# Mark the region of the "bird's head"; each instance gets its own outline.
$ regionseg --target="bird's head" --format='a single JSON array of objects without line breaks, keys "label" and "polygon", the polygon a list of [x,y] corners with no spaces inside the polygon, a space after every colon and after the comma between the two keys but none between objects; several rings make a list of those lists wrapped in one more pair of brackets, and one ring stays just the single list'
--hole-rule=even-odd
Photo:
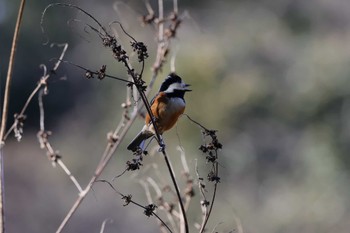
[{"label": "bird's head", "polygon": [[170,73],[167,77],[163,82],[159,90],[159,92],[164,92],[169,94],[177,92],[181,92],[183,93],[188,92],[193,90],[188,89],[188,88],[190,85],[183,82],[181,78],[174,73]]}]

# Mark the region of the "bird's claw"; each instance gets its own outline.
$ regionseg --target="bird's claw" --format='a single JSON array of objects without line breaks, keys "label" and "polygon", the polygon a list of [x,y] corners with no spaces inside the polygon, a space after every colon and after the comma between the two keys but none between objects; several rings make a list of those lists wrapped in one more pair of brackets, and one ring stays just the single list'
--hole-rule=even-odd
[{"label": "bird's claw", "polygon": [[163,153],[165,150],[165,144],[162,142],[160,142],[159,145],[160,147],[158,151]]}]

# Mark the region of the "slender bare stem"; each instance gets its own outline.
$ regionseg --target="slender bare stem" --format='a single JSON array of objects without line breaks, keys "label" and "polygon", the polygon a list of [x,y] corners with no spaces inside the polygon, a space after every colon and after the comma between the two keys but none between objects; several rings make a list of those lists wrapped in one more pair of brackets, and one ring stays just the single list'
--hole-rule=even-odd
[{"label": "slender bare stem", "polygon": [[77,199],[63,220],[60,225],[56,232],[58,233],[62,231],[66,225],[78,208],[88,193],[91,189],[96,180],[97,180],[112,157],[113,154],[120,145],[124,138],[130,127],[133,123],[137,116],[135,113],[126,124],[122,131],[119,135],[119,140],[114,143],[108,143],[107,147],[110,147],[103,160],[101,160],[95,172],[95,173],[88,184],[83,191],[82,191]]},{"label": "slender bare stem", "polygon": [[80,194],[82,191],[83,193],[83,191],[79,183],[66,166],[61,159],[58,159],[57,162],[61,167],[64,171],[69,177],[78,190]]},{"label": "slender bare stem", "polygon": [[9,62],[7,75],[6,82],[4,98],[2,116],[1,126],[0,133],[0,141],[2,145],[3,143],[3,138],[6,128],[7,117],[8,113],[9,99],[10,88],[12,79],[12,75],[16,50],[20,27],[22,20],[23,13],[26,0],[22,0],[20,5],[15,28],[12,44]]},{"label": "slender bare stem", "polygon": [[5,225],[4,196],[4,170],[3,159],[4,151],[3,153],[4,138],[6,127],[8,112],[9,101],[10,95],[10,88],[12,79],[12,75],[17,44],[22,18],[26,0],[22,0],[19,9],[13,38],[10,56],[9,61],[8,70],[6,80],[4,97],[3,104],[1,123],[0,134],[0,176],[1,174],[0,181],[0,231],[5,233]]},{"label": "slender bare stem", "polygon": [[100,233],[104,233],[105,227],[107,223],[107,222],[111,222],[112,224],[113,220],[111,219],[108,219],[104,220],[101,226]]},{"label": "slender bare stem", "polygon": [[165,151],[163,151],[164,158],[168,168],[169,172],[171,176],[172,181],[175,188],[175,190],[179,200],[180,209],[182,214],[181,222],[183,222],[183,224],[181,224],[181,228],[180,229],[182,233],[183,231],[183,226],[186,233],[190,232],[189,231],[188,225],[185,208],[182,200],[180,191],[178,186],[176,180],[171,164]]},{"label": "slender bare stem", "polygon": [[5,232],[5,225],[4,218],[5,220],[4,201],[4,175],[3,158],[3,149],[0,148],[0,160],[1,172],[1,184],[0,196],[1,220],[0,219],[1,223],[1,231],[2,233]]},{"label": "slender bare stem", "polygon": [[[23,116],[29,105],[34,97],[41,88],[46,85],[47,79],[49,79],[51,75],[52,74],[48,73],[47,72],[46,66],[42,65],[41,67],[44,69],[44,73],[37,85],[29,96],[21,110],[19,114],[17,115],[22,116]],[[52,70],[53,73],[55,73],[61,63],[62,60],[68,48],[68,44],[66,43],[64,44],[57,44],[58,47],[63,47],[60,57],[55,64],[53,69]],[[13,130],[15,127],[15,123],[13,123],[9,130],[8,130],[4,136],[3,140],[5,141],[9,135]]]},{"label": "slender bare stem", "polygon": [[142,180],[139,180],[140,185],[144,188],[147,200],[149,204],[150,204],[154,203],[152,199],[152,198],[149,187],[148,183]]},{"label": "slender bare stem", "polygon": [[178,1],[177,0],[173,0],[173,10],[176,15],[178,12]]},{"label": "slender bare stem", "polygon": [[[200,233],[203,233],[205,229],[205,227],[208,221],[212,211],[214,204],[216,198],[217,188],[218,183],[216,182],[215,181],[213,193],[209,209],[207,213],[206,214],[205,219],[200,230]],[[218,175],[218,162],[216,162],[214,166],[215,166],[215,173],[217,177]]]},{"label": "slender bare stem", "polygon": [[[64,163],[59,157],[56,157],[54,163],[53,161],[54,166],[56,163],[59,164],[62,169],[67,175],[69,177],[80,193],[83,191],[79,183],[76,179],[72,174],[68,168]],[[45,131],[45,123],[43,97],[44,92],[42,89],[39,93],[38,98],[40,114],[40,132],[44,133]],[[41,142],[42,147],[46,149],[48,153],[48,155],[52,155],[56,154],[50,143],[46,140],[45,141],[40,139],[39,137],[40,144]],[[37,134],[40,135],[40,134],[41,133]]]}]

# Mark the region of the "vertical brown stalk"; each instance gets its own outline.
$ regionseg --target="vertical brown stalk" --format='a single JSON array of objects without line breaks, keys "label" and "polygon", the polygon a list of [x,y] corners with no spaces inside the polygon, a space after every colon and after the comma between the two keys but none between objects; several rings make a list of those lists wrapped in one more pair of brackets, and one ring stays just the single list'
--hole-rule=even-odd
[{"label": "vertical brown stalk", "polygon": [[11,83],[13,67],[15,54],[20,27],[22,20],[23,12],[26,0],[22,0],[19,9],[13,38],[10,56],[7,75],[6,81],[4,98],[2,114],[0,133],[0,176],[1,174],[0,183],[0,231],[5,233],[4,210],[4,178],[3,159],[3,155],[4,135],[6,128],[6,124],[8,112],[9,98],[10,87]]}]

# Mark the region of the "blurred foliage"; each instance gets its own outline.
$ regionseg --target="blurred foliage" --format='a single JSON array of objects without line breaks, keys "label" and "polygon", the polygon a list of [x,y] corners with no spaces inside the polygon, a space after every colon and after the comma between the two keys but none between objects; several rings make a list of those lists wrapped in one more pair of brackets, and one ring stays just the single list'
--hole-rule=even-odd
[{"label": "blurred foliage", "polygon": [[[342,0],[296,0],[228,1],[179,1],[180,9],[189,12],[171,48],[177,51],[176,72],[192,85],[194,91],[186,96],[188,114],[209,128],[217,129],[224,146],[221,155],[221,183],[210,226],[218,224],[217,231],[229,232],[242,224],[244,232],[348,232],[350,207],[349,169],[350,121],[350,39],[350,2]],[[106,133],[115,127],[120,116],[120,104],[124,101],[125,85],[113,80],[83,80],[83,72],[68,65],[62,65],[57,76],[50,83],[50,93],[45,100],[47,128],[53,130],[52,140],[60,151],[66,163],[83,183],[87,182],[104,148]],[[23,143],[9,141],[6,147],[5,168],[8,220],[8,232],[53,232],[76,197],[74,188],[60,170],[52,168],[34,139],[38,124],[38,104],[33,103],[29,112]],[[27,2],[16,61],[11,103],[11,113],[18,111],[41,75],[40,63],[50,64],[49,59],[58,56],[58,51],[41,45],[44,40],[39,25],[42,10],[50,1]],[[157,227],[153,220],[142,215],[142,210],[132,207],[122,207],[122,203],[112,191],[99,184],[94,194],[82,205],[66,232],[97,232],[104,218],[116,219],[115,223],[108,225],[106,232],[154,232]],[[106,63],[108,73],[126,77],[123,67],[116,63],[91,31],[86,34],[83,24],[67,25],[67,21],[73,18],[86,19],[72,10],[57,8],[49,10],[45,23],[52,42],[69,41],[70,47],[66,59],[94,70]],[[148,27],[142,28],[136,18],[146,10],[140,1],[73,1],[106,24],[119,19],[131,35],[148,45],[150,57],[147,65],[151,66],[155,53],[154,29]],[[165,136],[176,168],[180,169],[178,154],[174,149],[179,142],[184,147],[192,171],[197,158],[203,175],[206,168],[205,161],[197,149],[201,142],[199,129],[183,117],[176,128]],[[1,56],[1,86],[3,87],[18,1],[0,1],[0,23],[3,45]],[[130,155],[125,151],[120,151],[105,174],[108,179],[121,172]],[[117,182],[120,191],[126,190],[146,202],[138,183],[126,177]],[[128,134],[130,140],[142,124],[140,119]],[[190,210],[191,217],[197,215],[199,220],[198,208],[194,203]],[[154,158],[160,168],[164,166],[161,158]],[[127,47],[128,39],[120,35],[121,39]],[[162,75],[166,75],[170,68],[166,65]],[[144,79],[149,80],[151,72],[147,71]],[[171,8],[171,1],[165,1],[166,7]],[[66,75],[67,81],[59,80]]]}]

